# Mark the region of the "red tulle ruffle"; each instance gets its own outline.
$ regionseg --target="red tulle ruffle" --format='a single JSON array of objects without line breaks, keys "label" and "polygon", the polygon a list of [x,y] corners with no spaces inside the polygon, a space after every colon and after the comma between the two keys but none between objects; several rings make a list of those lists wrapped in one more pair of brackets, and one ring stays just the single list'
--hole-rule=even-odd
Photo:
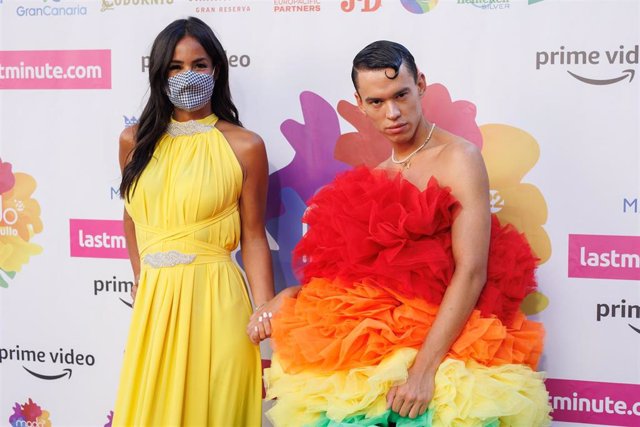
[{"label": "red tulle ruffle", "polygon": [[[386,172],[360,167],[342,174],[312,197],[304,220],[309,226],[309,230],[297,246],[294,255],[301,266],[302,282],[307,283],[313,278],[340,279],[342,283],[355,283],[370,279],[386,287],[390,286],[409,298],[420,297],[433,304],[439,305],[454,272],[455,266],[452,252],[451,229],[459,204],[448,188],[442,188],[434,177],[430,179],[425,190],[421,191],[399,175],[391,178]],[[488,280],[476,306],[484,316],[494,315],[507,324],[513,319],[523,298],[535,288],[534,270],[537,262],[523,236],[510,226],[501,226],[495,215],[492,219],[491,241],[488,268]]]}]

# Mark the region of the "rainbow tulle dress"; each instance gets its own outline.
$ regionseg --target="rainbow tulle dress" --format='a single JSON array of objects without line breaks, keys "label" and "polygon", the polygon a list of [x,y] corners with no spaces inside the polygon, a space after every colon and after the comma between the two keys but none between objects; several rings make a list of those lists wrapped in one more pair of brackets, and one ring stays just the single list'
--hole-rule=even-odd
[{"label": "rainbow tulle dress", "polygon": [[275,426],[473,426],[541,426],[550,424],[548,397],[542,374],[535,371],[543,346],[544,329],[540,323],[527,320],[519,308],[524,297],[535,289],[534,271],[537,261],[524,237],[514,227],[501,225],[495,215],[492,220],[487,283],[467,323],[436,372],[434,396],[426,413],[415,419],[404,418],[386,409],[386,395],[390,388],[406,381],[407,372],[435,319],[440,303],[454,271],[451,237],[451,229],[459,204],[447,188],[441,187],[433,177],[423,192],[401,176],[391,177],[385,172],[360,167],[341,175],[311,198],[304,220],[310,228],[296,248],[295,255],[302,263],[302,288],[297,298],[287,300],[274,319],[272,367],[265,371],[268,398],[278,398],[267,414]]}]

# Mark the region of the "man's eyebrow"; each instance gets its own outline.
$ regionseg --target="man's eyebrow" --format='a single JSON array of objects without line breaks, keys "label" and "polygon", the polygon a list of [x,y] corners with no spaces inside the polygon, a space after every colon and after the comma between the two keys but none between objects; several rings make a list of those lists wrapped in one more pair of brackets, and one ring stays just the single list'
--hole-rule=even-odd
[{"label": "man's eyebrow", "polygon": [[[411,88],[407,87],[404,87],[394,93],[392,96],[393,97],[397,96],[409,90]],[[381,101],[382,99],[383,98],[375,97],[366,97],[365,100],[366,102]]]}]

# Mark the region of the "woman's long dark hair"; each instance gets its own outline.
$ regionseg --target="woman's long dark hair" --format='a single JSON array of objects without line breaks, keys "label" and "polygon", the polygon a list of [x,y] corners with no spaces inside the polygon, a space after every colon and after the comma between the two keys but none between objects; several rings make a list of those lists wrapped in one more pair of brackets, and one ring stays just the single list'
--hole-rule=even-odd
[{"label": "woman's long dark hair", "polygon": [[158,34],[152,46],[149,63],[150,97],[140,117],[131,161],[124,167],[120,189],[120,196],[129,200],[135,189],[138,179],[151,159],[158,141],[166,130],[174,108],[166,93],[169,68],[177,43],[187,35],[194,37],[201,45],[208,54],[217,73],[212,99],[212,111],[221,119],[242,127],[237,109],[232,101],[229,86],[229,69],[227,57],[221,44],[209,26],[199,19],[194,17],[174,21]]}]

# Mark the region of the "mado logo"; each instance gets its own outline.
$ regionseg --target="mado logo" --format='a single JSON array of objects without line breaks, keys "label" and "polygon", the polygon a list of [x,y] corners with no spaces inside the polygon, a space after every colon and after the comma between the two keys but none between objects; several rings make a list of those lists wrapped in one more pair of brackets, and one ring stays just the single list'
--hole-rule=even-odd
[{"label": "mado logo", "polygon": [[402,6],[408,11],[415,14],[423,14],[432,10],[437,6],[439,0],[401,0]]},{"label": "mado logo", "polygon": [[42,232],[43,226],[40,217],[40,204],[31,197],[36,188],[36,181],[29,174],[12,172],[12,163],[3,162],[0,158],[0,287],[8,287],[8,280],[14,278],[17,272],[21,271],[22,267],[29,262],[30,257],[41,253],[42,247],[31,242],[35,234]]},{"label": "mado logo", "polygon": [[568,276],[578,278],[588,278],[634,280],[640,280],[640,237],[636,236],[584,235],[569,235],[569,245]]},{"label": "mado logo", "polygon": [[555,422],[585,423],[596,425],[640,426],[640,385],[634,384],[595,382],[549,378],[544,382],[549,393],[549,402],[553,409],[552,415]]},{"label": "mado logo", "polygon": [[13,408],[14,413],[9,418],[9,425],[12,427],[51,427],[52,424],[49,418],[49,412],[43,409],[29,397],[27,402],[23,404],[16,402]]},{"label": "mado logo", "polygon": [[111,50],[92,50],[0,51],[0,89],[111,89]]},{"label": "mado logo", "polygon": [[129,259],[128,255],[124,233],[123,224],[122,220],[101,220],[79,219],[70,219],[70,257]]}]

